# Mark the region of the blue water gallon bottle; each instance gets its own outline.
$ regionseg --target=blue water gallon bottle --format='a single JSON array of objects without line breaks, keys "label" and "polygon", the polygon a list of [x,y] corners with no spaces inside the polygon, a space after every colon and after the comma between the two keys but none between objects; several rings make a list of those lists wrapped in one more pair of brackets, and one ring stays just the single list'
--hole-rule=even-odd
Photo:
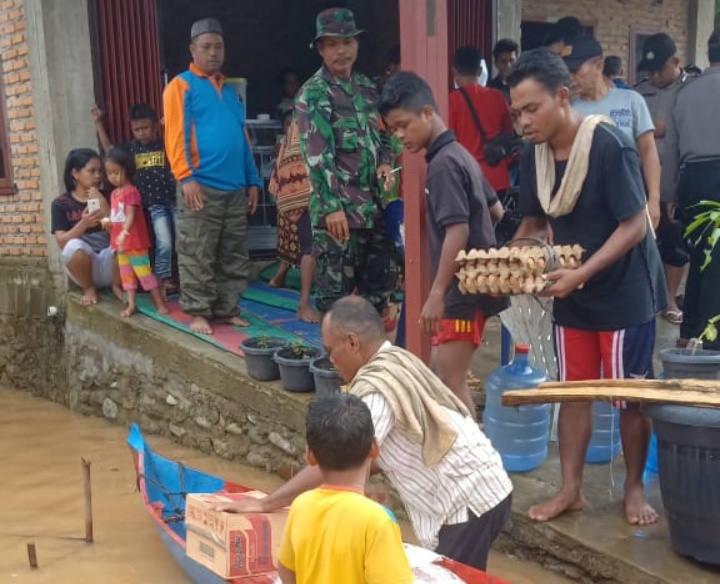
[{"label": "blue water gallon bottle", "polygon": [[620,423],[619,409],[615,408],[608,402],[592,402],[592,433],[585,459],[586,463],[597,464],[603,464],[611,462],[621,451]]},{"label": "blue water gallon bottle", "polygon": [[484,431],[502,458],[505,469],[512,472],[527,472],[540,466],[547,457],[551,408],[551,404],[531,405],[516,407],[506,407],[501,404],[502,393],[508,390],[530,389],[547,380],[544,373],[530,366],[528,359],[530,349],[529,345],[515,345],[515,357],[512,362],[493,371],[488,377],[485,384],[486,401],[483,417]]},{"label": "blue water gallon bottle", "polygon": [[[647,483],[653,480],[657,475],[659,471],[657,438],[653,428],[651,435],[643,478],[643,482]],[[665,379],[666,377],[664,372],[662,372],[658,375],[658,379]]]}]

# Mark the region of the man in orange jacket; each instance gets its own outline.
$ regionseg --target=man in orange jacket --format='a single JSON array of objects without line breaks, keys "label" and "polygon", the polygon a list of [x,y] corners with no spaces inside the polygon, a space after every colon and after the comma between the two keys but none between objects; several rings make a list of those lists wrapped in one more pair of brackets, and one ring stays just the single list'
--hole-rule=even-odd
[{"label": "man in orange jacket", "polygon": [[190,49],[193,59],[188,70],[175,77],[164,91],[165,144],[173,174],[179,183],[176,234],[182,310],[192,316],[191,329],[197,333],[212,334],[211,320],[246,327],[247,322],[239,316],[238,302],[247,285],[248,275],[247,214],[256,210],[261,181],[248,143],[245,127],[246,109],[220,72],[224,61],[224,46],[221,24],[210,17],[192,24]]}]

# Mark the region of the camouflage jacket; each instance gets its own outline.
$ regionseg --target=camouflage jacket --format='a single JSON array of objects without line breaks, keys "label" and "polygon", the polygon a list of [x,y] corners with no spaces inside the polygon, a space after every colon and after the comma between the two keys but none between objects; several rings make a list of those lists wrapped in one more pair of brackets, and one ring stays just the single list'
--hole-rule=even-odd
[{"label": "camouflage jacket", "polygon": [[349,80],[337,79],[324,66],[303,85],[296,99],[296,112],[300,133],[300,148],[307,165],[312,188],[309,208],[313,226],[324,228],[327,214],[345,210],[350,228],[369,228],[373,226],[375,216],[380,206],[380,191],[376,175],[377,167],[383,164],[392,164],[394,156],[391,150],[389,135],[380,129],[380,116],[377,108],[378,98],[376,87],[367,77],[355,72]]}]

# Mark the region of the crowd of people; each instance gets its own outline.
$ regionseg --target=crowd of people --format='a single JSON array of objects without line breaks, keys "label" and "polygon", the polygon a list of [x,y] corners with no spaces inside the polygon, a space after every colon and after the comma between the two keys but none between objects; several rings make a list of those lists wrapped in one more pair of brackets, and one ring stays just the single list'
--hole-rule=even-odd
[{"label": "crowd of people", "polygon": [[[557,22],[544,47],[521,53],[514,40],[499,40],[492,54],[497,76],[484,87],[480,51],[462,46],[455,54],[448,120],[442,119],[429,85],[415,73],[400,70],[399,53],[393,49],[387,73],[375,81],[355,71],[361,31],[349,9],[332,8],[319,13],[313,43],[323,64],[304,84],[292,69],[279,76],[284,98],[277,109],[285,128],[270,189],[277,199],[281,267],[271,283],[282,287],[287,266],[300,264],[302,289],[298,318],[321,323],[324,346],[349,387],[350,396],[334,396],[311,405],[307,423],[308,467],[266,499],[227,506],[232,511],[269,511],[294,502],[280,556],[282,582],[375,581],[335,577],[317,557],[326,544],[370,574],[399,554],[399,532],[391,519],[361,497],[368,472],[384,472],[400,494],[422,545],[484,570],[489,547],[509,517],[512,486],[498,455],[478,426],[466,376],[488,319],[508,307],[508,298],[460,293],[453,262],[460,251],[496,247],[505,204],[513,196],[517,222],[514,237],[581,245],[585,249],[582,267],[545,274],[552,303],[559,379],[652,378],[657,315],[680,327],[678,345],[700,336],[709,319],[720,313],[720,261],[707,263],[704,242],[689,242],[683,231],[702,211],[701,200],[720,201],[720,143],[714,101],[720,87],[720,30],[708,39],[709,68],[701,72],[682,67],[674,41],[664,32],[646,39],[639,68],[649,76],[632,89],[622,80],[623,66],[571,16]],[[164,93],[164,141],[155,110],[140,104],[129,112],[133,141],[114,147],[104,129],[100,110],[93,111],[104,155],[82,148],[68,154],[64,177],[66,192],[52,204],[52,228],[70,277],[83,289],[82,303],[95,304],[98,288],[109,287],[127,303],[123,315],[133,314],[138,281],[164,313],[166,293],[173,291],[173,247],[177,252],[181,306],[195,332],[212,334],[214,322],[246,326],[237,306],[248,279],[247,214],[256,211],[261,184],[245,126],[246,109],[220,74],[224,59],[223,30],[216,19],[204,19],[191,26],[191,67],[171,81]],[[403,268],[402,207],[399,191],[403,151],[425,154],[428,247],[432,281],[420,315],[420,330],[433,340],[430,367],[402,348],[388,343],[383,318]],[[530,518],[541,522],[584,507],[581,474],[592,427],[590,403],[564,403],[558,416],[562,485],[554,497],[529,509]],[[629,524],[653,524],[658,515],[645,501],[642,479],[651,424],[636,403],[619,404],[626,473],[624,513]],[[372,538],[321,538],[347,520]],[[411,581],[405,563],[392,561],[398,582]],[[145,210],[149,214],[155,245],[153,275]],[[101,192],[103,167],[113,189],[108,201]],[[679,290],[687,268],[688,276],[681,308]]]}]

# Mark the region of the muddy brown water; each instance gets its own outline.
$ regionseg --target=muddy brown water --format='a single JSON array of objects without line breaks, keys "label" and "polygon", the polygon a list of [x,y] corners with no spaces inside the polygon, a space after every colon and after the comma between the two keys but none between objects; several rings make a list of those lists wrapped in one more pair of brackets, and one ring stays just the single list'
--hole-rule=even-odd
[{"label": "muddy brown water", "polygon": [[[125,444],[126,430],[103,420],[75,414],[58,405],[22,393],[0,388],[0,467],[2,474],[0,485],[0,584],[128,584],[133,583],[190,584],[164,547],[146,515],[135,487],[135,478],[129,450]],[[281,479],[238,464],[202,454],[162,438],[150,437],[151,445],[162,454],[203,470],[263,490],[272,490],[281,483]],[[529,564],[495,553],[491,558],[490,571],[514,584],[568,584],[567,580]],[[95,544],[85,544],[81,463],[81,457],[91,460]],[[27,545],[35,542],[39,568],[32,571],[27,560]]]}]

